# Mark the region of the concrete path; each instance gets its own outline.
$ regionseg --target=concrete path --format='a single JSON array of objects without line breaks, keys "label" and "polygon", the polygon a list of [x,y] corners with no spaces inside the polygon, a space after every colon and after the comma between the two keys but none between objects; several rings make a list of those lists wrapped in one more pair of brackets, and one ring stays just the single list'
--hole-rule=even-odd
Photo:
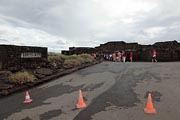
[{"label": "concrete path", "polygon": [[[0,99],[0,120],[121,120],[179,120],[180,116],[180,62],[166,63],[122,63],[104,62],[97,65],[87,68],[81,70],[53,81],[29,90],[30,95],[33,100],[32,104],[24,104],[25,91],[20,93],[15,94],[2,99]],[[148,91],[152,92],[153,102],[155,108],[158,113],[155,115],[150,115],[144,114],[143,110],[146,105]],[[79,89],[81,89],[87,106],[85,109],[76,109],[75,106],[77,102]]]}]

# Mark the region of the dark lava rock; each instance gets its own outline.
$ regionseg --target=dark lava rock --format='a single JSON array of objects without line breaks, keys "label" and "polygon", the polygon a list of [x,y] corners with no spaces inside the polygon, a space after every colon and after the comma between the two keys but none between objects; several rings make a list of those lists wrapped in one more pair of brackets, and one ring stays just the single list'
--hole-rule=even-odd
[{"label": "dark lava rock", "polygon": [[0,80],[6,80],[8,76],[12,74],[12,72],[8,71],[0,71]]},{"label": "dark lava rock", "polygon": [[36,69],[35,72],[36,74],[40,74],[43,75],[48,76],[53,74],[53,70],[52,70],[48,68],[39,68],[41,69]]},{"label": "dark lava rock", "polygon": [[48,63],[48,67],[51,68],[55,69],[59,69],[63,67],[64,60],[65,59],[60,58],[56,59]]},{"label": "dark lava rock", "polygon": [[13,85],[2,83],[0,83],[0,90],[9,89],[13,87]]}]

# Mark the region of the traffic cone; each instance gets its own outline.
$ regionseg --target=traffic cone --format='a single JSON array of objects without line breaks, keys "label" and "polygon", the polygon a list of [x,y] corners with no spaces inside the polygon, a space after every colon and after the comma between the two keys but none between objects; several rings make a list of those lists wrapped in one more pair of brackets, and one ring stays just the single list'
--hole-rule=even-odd
[{"label": "traffic cone", "polygon": [[82,92],[83,91],[79,90],[79,94],[78,103],[76,105],[77,108],[85,108],[86,106],[86,105],[83,99]]},{"label": "traffic cone", "polygon": [[144,112],[148,114],[156,114],[156,111],[153,106],[151,95],[151,93],[149,93],[148,96],[147,105],[146,103],[146,108],[144,108]]},{"label": "traffic cone", "polygon": [[26,91],[26,94],[24,103],[31,103],[32,101],[32,99],[31,99],[28,91]]}]

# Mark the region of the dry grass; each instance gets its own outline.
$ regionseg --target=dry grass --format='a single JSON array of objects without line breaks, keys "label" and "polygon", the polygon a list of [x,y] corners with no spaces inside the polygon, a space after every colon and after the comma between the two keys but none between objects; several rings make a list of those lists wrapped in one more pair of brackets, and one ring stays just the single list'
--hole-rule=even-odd
[{"label": "dry grass", "polygon": [[23,84],[27,83],[32,82],[36,79],[35,76],[25,71],[23,72],[18,72],[14,74],[10,75],[8,79],[10,83],[11,82],[17,84]]},{"label": "dry grass", "polygon": [[56,54],[57,55],[52,55],[48,56],[48,58],[49,62],[60,59],[64,59],[65,61],[64,60],[64,65],[70,65],[75,66],[85,63],[89,63],[95,61],[95,60],[92,56],[88,54],[74,55],[70,55]]},{"label": "dry grass", "polygon": [[60,54],[56,54],[54,55],[50,55],[48,56],[48,60],[49,62],[60,59],[64,59],[66,57],[64,55]]},{"label": "dry grass", "polygon": [[96,61],[95,60],[91,55],[87,54],[81,54],[80,57],[83,58],[85,63],[88,63]]},{"label": "dry grass", "polygon": [[81,62],[75,59],[70,59],[72,60],[66,60],[63,65],[66,66],[74,66],[72,67],[77,66],[81,64]]}]

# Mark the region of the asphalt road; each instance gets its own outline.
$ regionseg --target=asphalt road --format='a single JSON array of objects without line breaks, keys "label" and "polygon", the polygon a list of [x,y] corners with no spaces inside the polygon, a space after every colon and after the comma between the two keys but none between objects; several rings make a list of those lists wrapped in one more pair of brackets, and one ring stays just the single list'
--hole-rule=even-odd
[{"label": "asphalt road", "polygon": [[[180,120],[180,62],[166,63],[143,63],[138,62],[132,63],[122,63],[104,62],[97,65],[87,68],[80,70],[69,75],[65,76],[53,81],[29,90],[30,95],[33,100],[32,104],[24,104],[25,91],[7,97],[0,100],[0,120],[121,120]],[[158,114],[150,115],[144,114],[143,109],[145,108],[147,100],[147,95],[148,91],[152,93],[153,104]],[[85,109],[76,109],[75,106],[77,102],[79,89],[81,89],[87,106]]]}]

